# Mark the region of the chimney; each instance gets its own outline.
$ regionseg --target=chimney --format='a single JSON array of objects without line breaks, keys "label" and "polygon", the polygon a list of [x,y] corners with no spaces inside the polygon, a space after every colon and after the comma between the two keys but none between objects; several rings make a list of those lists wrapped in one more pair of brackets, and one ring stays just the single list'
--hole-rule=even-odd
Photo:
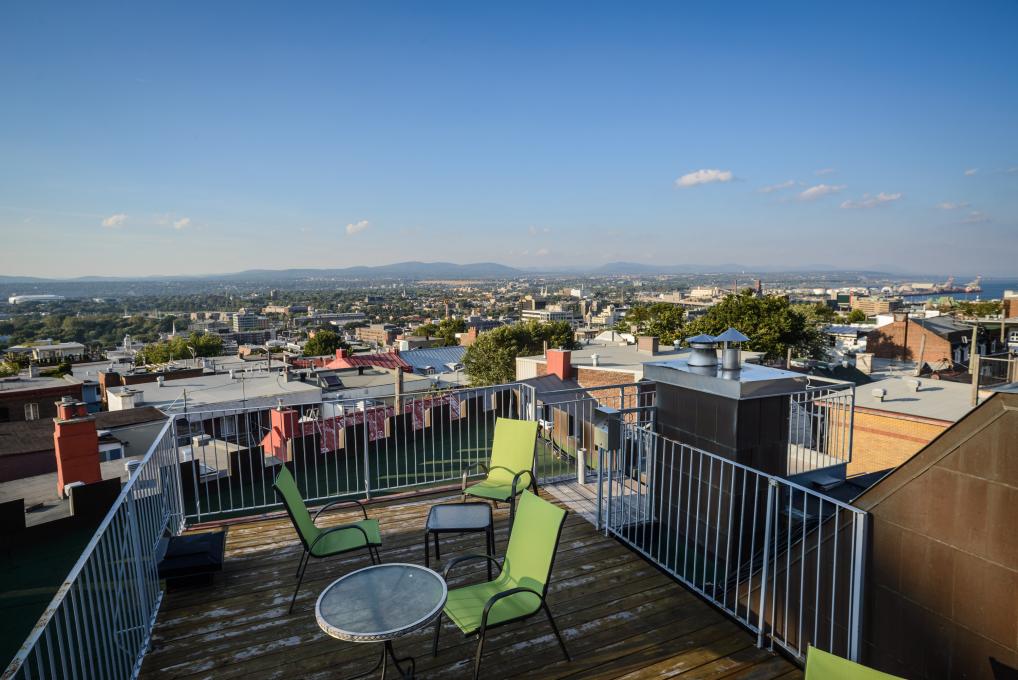
[{"label": "chimney", "polygon": [[637,350],[642,353],[653,355],[658,354],[659,344],[659,338],[655,336],[637,336]]},{"label": "chimney", "polygon": [[66,397],[56,404],[58,416],[54,420],[54,443],[57,471],[57,497],[65,498],[65,487],[74,482],[88,484],[102,481],[99,461],[98,438],[94,417],[89,415],[85,404],[72,398]]},{"label": "chimney", "polygon": [[546,355],[547,359],[547,373],[556,375],[562,380],[569,380],[572,376],[571,355],[571,351],[558,349],[548,349]]},{"label": "chimney", "polygon": [[340,358],[339,359],[348,357],[348,353],[346,349],[344,348],[340,348],[336,350],[336,358]]}]

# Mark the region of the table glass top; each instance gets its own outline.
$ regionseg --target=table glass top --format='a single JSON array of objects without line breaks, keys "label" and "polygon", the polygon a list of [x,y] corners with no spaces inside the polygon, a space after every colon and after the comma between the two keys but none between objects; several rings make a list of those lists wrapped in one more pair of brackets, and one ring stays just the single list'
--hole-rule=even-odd
[{"label": "table glass top", "polygon": [[361,569],[336,580],[321,593],[316,608],[316,618],[325,632],[340,639],[365,641],[390,639],[416,629],[434,620],[445,603],[448,591],[444,580],[435,572],[420,566],[408,564],[382,564]]},{"label": "table glass top", "polygon": [[486,528],[491,524],[492,518],[489,504],[484,503],[451,504],[435,505],[430,509],[427,524],[428,530],[459,529],[481,529]]}]

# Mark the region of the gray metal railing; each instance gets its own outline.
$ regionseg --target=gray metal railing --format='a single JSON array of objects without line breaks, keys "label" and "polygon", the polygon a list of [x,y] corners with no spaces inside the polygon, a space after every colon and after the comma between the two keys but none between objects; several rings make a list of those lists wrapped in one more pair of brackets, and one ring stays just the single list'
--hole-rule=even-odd
[{"label": "gray metal railing", "polygon": [[21,648],[2,675],[2,680],[64,678],[85,680],[93,678],[131,678],[137,675],[162,596],[156,565],[159,542],[165,532],[178,533],[183,524],[182,498],[173,423],[168,420],[123,487],[118,497]]},{"label": "gray metal railing", "polygon": [[599,452],[599,522],[605,532],[616,536],[756,633],[760,644],[777,644],[802,659],[810,645],[853,659],[858,659],[867,513],[784,479],[668,439],[634,423],[623,423],[620,449]]},{"label": "gray metal railing", "polygon": [[[306,500],[313,503],[350,495],[366,497],[457,482],[465,467],[488,460],[497,417],[535,420],[533,388],[521,383],[414,393],[378,398],[332,400],[271,408],[202,411],[177,415],[186,519],[193,522],[247,514],[279,506],[271,485],[279,465],[289,465]],[[540,481],[547,480],[557,463],[542,446],[538,451],[537,467]]]},{"label": "gray metal railing", "polygon": [[853,383],[826,383],[812,386],[805,390],[789,396],[788,460],[788,474],[793,475],[851,462],[855,391]]}]

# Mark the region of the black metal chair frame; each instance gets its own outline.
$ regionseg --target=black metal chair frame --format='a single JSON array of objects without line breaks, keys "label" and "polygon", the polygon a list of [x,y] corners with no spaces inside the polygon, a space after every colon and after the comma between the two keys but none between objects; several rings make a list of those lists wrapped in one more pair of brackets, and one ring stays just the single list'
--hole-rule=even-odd
[{"label": "black metal chair frame", "polygon": [[[312,554],[313,547],[326,536],[343,530],[358,530],[363,536],[372,564],[379,564],[381,561],[377,551],[378,547],[372,543],[363,528],[355,524],[346,524],[324,529],[312,543],[308,544],[298,528],[296,521],[289,507],[284,503],[288,517],[295,528],[303,546],[303,553],[301,557],[296,575],[298,580],[288,610],[288,614],[292,614],[293,607],[301,585],[306,569],[311,557],[315,557],[319,559],[344,554],[361,548],[358,547],[319,557]],[[316,523],[319,516],[324,512],[329,509],[345,505],[356,505],[363,513],[365,520],[369,519],[365,507],[361,501],[354,499],[328,503],[317,511],[312,518],[312,522]],[[282,498],[282,494],[274,483],[273,487],[279,497]]]},{"label": "black metal chair frame", "polygon": [[[540,593],[530,588],[518,587],[495,594],[486,603],[482,613],[481,625],[478,630],[464,635],[468,637],[475,635],[479,638],[475,654],[473,679],[478,680],[486,632],[491,629],[529,619],[540,611],[544,612],[567,662],[572,660],[546,601],[550,578],[554,566],[555,554],[553,554],[546,581]],[[487,619],[493,605],[501,599],[523,592],[534,594],[540,599],[541,606],[533,612],[488,626]],[[447,583],[450,570],[458,564],[482,559],[497,566],[501,574],[503,561],[488,555],[476,554],[469,554],[452,559],[443,572],[443,578]],[[433,643],[433,656],[437,657],[442,618],[445,612],[440,612],[435,624]],[[556,548],[560,540],[565,521],[564,516],[556,536]]]},{"label": "black metal chair frame", "polygon": [[[511,530],[514,518],[516,497],[528,488],[532,488],[535,495],[539,496],[539,492],[536,475],[533,470],[533,462],[532,468],[515,473],[512,484],[511,495],[508,501],[510,513],[509,526]],[[467,495],[466,491],[470,469],[479,468],[486,476],[494,469],[500,469],[512,472],[509,468],[502,466],[496,466],[490,467],[482,462],[478,461],[467,466],[462,470],[461,489],[462,502],[466,502]],[[530,479],[524,487],[519,489],[518,485],[523,475],[529,475]],[[489,499],[495,509],[499,501]],[[535,461],[536,459],[536,447],[535,449]]]}]

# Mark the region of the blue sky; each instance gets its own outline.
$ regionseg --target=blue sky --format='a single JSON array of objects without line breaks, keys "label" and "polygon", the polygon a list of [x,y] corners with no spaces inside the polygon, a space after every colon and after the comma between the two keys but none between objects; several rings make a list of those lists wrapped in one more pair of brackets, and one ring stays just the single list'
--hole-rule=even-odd
[{"label": "blue sky", "polygon": [[893,265],[912,271],[1018,276],[1018,3],[668,3],[628,7],[626,3],[414,3],[308,4],[295,9],[287,3],[121,3],[3,3],[0,21],[0,273],[50,276],[197,273],[259,268],[377,264],[403,260],[498,261],[517,266],[556,266],[624,260],[665,263],[830,264],[847,268]]}]

